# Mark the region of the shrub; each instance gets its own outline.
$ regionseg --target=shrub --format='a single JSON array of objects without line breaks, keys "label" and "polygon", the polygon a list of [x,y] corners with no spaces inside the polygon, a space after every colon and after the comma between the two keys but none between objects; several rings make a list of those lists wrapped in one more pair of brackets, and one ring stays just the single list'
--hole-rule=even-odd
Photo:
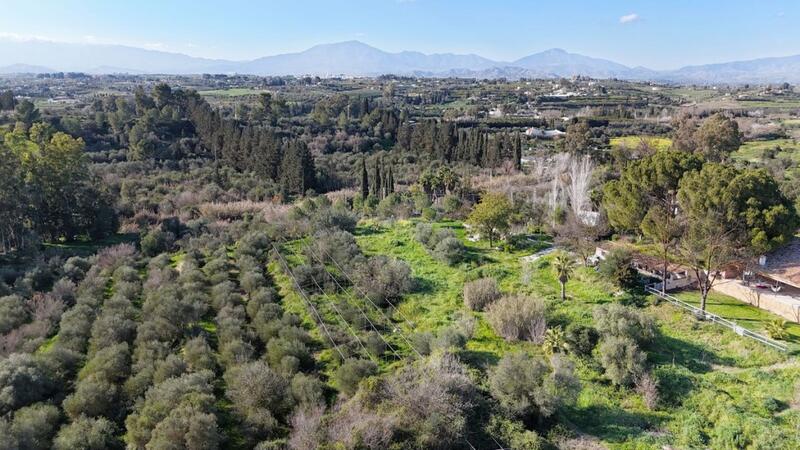
[{"label": "shrub", "polygon": [[373,362],[369,360],[355,359],[348,359],[337,369],[334,375],[334,379],[339,390],[347,396],[352,396],[356,391],[361,380],[377,373],[377,365]]},{"label": "shrub", "polygon": [[566,359],[556,359],[557,363],[552,367],[540,358],[531,357],[524,352],[505,354],[489,375],[490,392],[500,405],[516,417],[525,418],[545,418],[553,415],[562,404],[574,402],[580,387],[572,366]]},{"label": "shrub", "polygon": [[92,417],[99,417],[103,416],[113,418],[112,414],[118,410],[119,390],[118,385],[109,382],[98,377],[92,377],[78,383],[74,392],[65,398],[62,406],[66,414],[73,420],[81,416]]},{"label": "shrub", "polygon": [[650,409],[655,409],[659,399],[659,390],[658,379],[649,373],[645,372],[635,377],[634,381],[636,392],[641,395],[645,405]]},{"label": "shrub", "polygon": [[596,329],[589,326],[582,325],[575,323],[570,323],[565,330],[565,339],[569,350],[573,353],[579,356],[584,357],[590,356],[597,344],[599,339],[599,335]]},{"label": "shrub", "polygon": [[[404,432],[409,433],[413,440],[408,447],[415,448],[456,448],[463,445],[463,438],[467,429],[467,420],[480,400],[476,387],[468,375],[466,367],[453,355],[444,353],[402,368],[386,379],[383,391],[387,400],[380,406],[394,412],[398,424]],[[388,448],[388,445],[380,445],[376,448]]]},{"label": "shrub", "polygon": [[466,249],[461,240],[454,237],[448,237],[438,242],[433,251],[433,255],[441,261],[449,265],[453,265],[463,260],[464,258]]},{"label": "shrub", "polygon": [[455,195],[449,194],[444,197],[442,203],[444,210],[447,214],[452,214],[456,212],[460,209],[462,205],[462,201]]},{"label": "shrub", "polygon": [[601,364],[605,370],[606,375],[615,385],[631,385],[637,377],[644,372],[645,355],[639,348],[634,340],[628,337],[610,336],[603,340],[599,347],[599,354]]},{"label": "shrub", "polygon": [[788,338],[787,325],[787,321],[783,319],[776,319],[768,322],[765,326],[765,330],[770,338],[777,340],[785,340]]},{"label": "shrub", "polygon": [[372,257],[364,264],[357,267],[354,273],[355,282],[361,291],[365,292],[370,299],[378,305],[382,306],[389,302],[397,299],[404,294],[410,291],[413,285],[412,283],[411,270],[405,262],[381,255]]},{"label": "shrub", "polygon": [[174,241],[174,237],[171,233],[162,231],[159,227],[151,230],[141,238],[140,245],[142,253],[146,256],[153,257],[168,250],[172,245]]},{"label": "shrub", "polygon": [[231,401],[234,409],[255,434],[260,436],[274,429],[282,418],[290,412],[293,403],[287,380],[273,370],[263,361],[255,361],[231,369],[225,373],[226,389],[226,395]]},{"label": "shrub", "polygon": [[32,450],[47,450],[51,448],[52,439],[56,434],[61,416],[57,407],[47,404],[38,404],[22,408],[15,412],[13,420],[11,424],[11,431],[17,443],[19,449]]},{"label": "shrub", "polygon": [[465,283],[463,293],[465,305],[469,308],[475,311],[482,311],[490,304],[502,296],[501,295],[495,278],[482,278],[477,280]]},{"label": "shrub", "polygon": [[459,349],[463,348],[466,344],[468,337],[460,330],[453,326],[452,326],[441,329],[435,339],[430,344],[430,349],[436,349],[449,350],[454,348]]},{"label": "shrub", "polygon": [[541,341],[546,328],[545,305],[541,299],[518,295],[504,296],[490,305],[487,309],[486,317],[497,333],[506,339],[511,341],[522,340]]},{"label": "shrub", "polygon": [[[211,381],[215,378],[213,373],[206,371],[170,379],[149,389],[141,402],[137,402],[134,411],[125,419],[126,431],[125,438],[129,446],[137,448],[154,448],[157,441],[153,439],[158,435],[161,448],[186,448],[196,434],[212,443],[217,433],[216,418],[211,412],[215,402],[214,389]],[[198,428],[190,428],[185,419],[181,425],[179,418],[190,418],[189,410],[196,412]],[[171,446],[164,443],[164,433],[168,428],[171,432]],[[149,445],[152,439],[154,445]]]},{"label": "shrub", "polygon": [[56,450],[70,450],[74,449],[91,450],[120,449],[122,446],[115,436],[116,430],[113,423],[104,418],[100,418],[94,419],[86,417],[79,417],[71,423],[62,427],[55,439],[53,447]]},{"label": "shrub", "polygon": [[419,332],[412,335],[410,339],[412,347],[418,352],[423,355],[427,355],[431,353],[431,346],[434,339],[434,335],[429,332]]},{"label": "shrub", "polygon": [[431,224],[423,222],[419,222],[416,226],[415,231],[415,239],[422,244],[427,247],[433,235],[433,228]]},{"label": "shrub", "polygon": [[31,354],[14,354],[0,360],[0,415],[31,404],[48,397],[55,389],[54,381],[41,361]]},{"label": "shrub", "polygon": [[595,325],[597,329],[603,336],[626,337],[631,339],[640,345],[645,345],[652,341],[656,333],[656,329],[654,320],[643,312],[631,307],[618,304],[608,304],[595,309],[594,314]]},{"label": "shrub", "polygon": [[291,384],[291,392],[294,399],[299,405],[310,406],[324,405],[325,401],[324,394],[325,384],[314,376],[308,375],[301,373],[296,373],[292,379]]},{"label": "shrub", "polygon": [[11,296],[0,297],[0,335],[5,334],[15,329],[25,323],[30,319],[28,311],[25,305],[25,300],[21,297],[17,295],[9,295]]},{"label": "shrub", "polygon": [[598,265],[598,272],[605,278],[613,282],[623,289],[632,289],[638,285],[638,273],[632,266],[633,259],[632,255],[628,250],[621,248],[614,248]]}]

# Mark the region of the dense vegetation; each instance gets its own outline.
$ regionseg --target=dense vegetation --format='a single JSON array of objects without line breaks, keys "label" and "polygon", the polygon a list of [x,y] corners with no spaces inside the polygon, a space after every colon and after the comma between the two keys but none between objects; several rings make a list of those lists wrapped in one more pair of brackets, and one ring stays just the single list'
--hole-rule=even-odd
[{"label": "dense vegetation", "polygon": [[[794,140],[796,111],[779,106],[788,88],[732,87],[719,91],[594,80],[421,80],[393,77],[355,80],[235,77],[70,77],[0,78],[0,449],[211,448],[305,449],[462,448],[703,448],[790,449],[800,446],[796,346],[800,341],[800,327],[713,291],[717,272],[730,263],[752,265],[758,256],[790,243],[798,227],[795,164],[777,160],[794,151],[784,147],[753,156],[755,142]],[[634,251],[695,270],[699,286],[679,293],[682,299],[731,318],[747,317],[742,325],[791,343],[787,356],[685,313],[647,294],[631,264]],[[757,92],[776,105],[757,110],[724,99]],[[614,246],[603,262],[589,267],[596,245]],[[69,92],[71,103],[45,103],[54,87]],[[559,129],[565,136],[551,141],[531,129]]]}]

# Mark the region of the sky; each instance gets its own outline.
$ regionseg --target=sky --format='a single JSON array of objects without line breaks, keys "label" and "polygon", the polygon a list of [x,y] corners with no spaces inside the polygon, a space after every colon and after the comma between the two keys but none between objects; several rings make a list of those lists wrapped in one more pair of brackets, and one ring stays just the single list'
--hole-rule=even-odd
[{"label": "sky", "polygon": [[506,0],[273,0],[252,1],[232,0],[0,0],[0,39],[43,39],[56,41],[128,45],[218,59],[244,60],[282,53],[301,51],[317,44],[357,40],[390,52],[413,50],[428,53],[472,53],[506,62],[555,47],[632,66],[644,66],[653,69],[670,69],[688,65],[800,54],[800,0],[574,0],[570,1]]}]

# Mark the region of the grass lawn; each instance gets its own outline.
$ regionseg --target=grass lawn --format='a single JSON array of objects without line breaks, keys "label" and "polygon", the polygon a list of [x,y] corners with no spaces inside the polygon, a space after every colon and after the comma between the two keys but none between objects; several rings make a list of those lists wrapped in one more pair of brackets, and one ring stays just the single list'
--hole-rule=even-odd
[{"label": "grass lawn", "polygon": [[632,148],[636,148],[643,142],[652,148],[654,148],[658,151],[667,150],[672,146],[672,140],[668,138],[648,136],[640,136],[630,135],[632,136],[615,137],[610,140],[610,144],[612,148],[623,147]]},{"label": "grass lawn", "polygon": [[[716,408],[732,408],[747,417],[754,416],[774,421],[775,428],[787,425],[763,409],[769,398],[788,405],[800,370],[793,358],[710,323],[699,322],[683,311],[665,302],[656,305],[649,296],[644,307],[659,323],[659,335],[647,349],[649,365],[665,386],[663,404],[654,410],[648,409],[634,390],[615,387],[606,380],[596,360],[575,359],[577,373],[584,386],[575,406],[565,410],[559,421],[575,432],[615,449],[688,448],[691,441],[686,423],[700,413],[707,418],[697,435],[705,436],[707,448],[711,439],[705,435],[713,430]],[[549,256],[523,266],[519,259],[537,250],[506,252],[490,249],[485,242],[464,242],[468,250],[467,262],[451,267],[435,259],[414,238],[415,221],[399,221],[392,224],[373,222],[361,223],[356,233],[357,242],[367,255],[383,254],[402,259],[411,266],[417,289],[405,297],[399,307],[405,321],[395,316],[404,332],[437,331],[448,325],[460,314],[473,314],[477,320],[476,333],[461,353],[461,358],[480,373],[491,368],[505,352],[518,351],[541,354],[541,347],[527,342],[508,342],[496,335],[481,313],[467,312],[461,297],[464,282],[484,275],[497,278],[503,291],[525,293],[545,299],[550,308],[550,326],[564,326],[572,322],[591,323],[593,310],[602,304],[616,301],[616,289],[590,269],[579,267],[567,286],[568,301],[558,300],[558,283],[553,277]],[[757,328],[770,317],[747,305],[731,304],[714,294],[711,310],[722,315],[731,314]],[[452,228],[463,240],[465,231],[459,222],[438,222],[433,226]],[[791,327],[793,335],[799,331],[799,327]]]},{"label": "grass lawn", "polygon": [[800,143],[791,139],[773,139],[775,140],[757,141],[752,141],[744,143],[737,151],[732,154],[733,159],[743,161],[756,162],[763,161],[764,151],[781,148],[776,153],[775,158],[779,159],[784,158],[789,158],[796,162],[800,162]]},{"label": "grass lawn", "polygon": [[[713,313],[735,322],[741,326],[750,330],[756,332],[766,335],[764,328],[766,323],[778,319],[782,319],[780,317],[767,311],[756,308],[732,297],[713,291],[709,293],[707,301],[707,311]],[[676,294],[676,297],[699,308],[701,299],[699,292],[695,291],[685,291]],[[800,344],[800,324],[790,322],[787,325],[787,330],[790,336],[788,342],[796,344]]]}]

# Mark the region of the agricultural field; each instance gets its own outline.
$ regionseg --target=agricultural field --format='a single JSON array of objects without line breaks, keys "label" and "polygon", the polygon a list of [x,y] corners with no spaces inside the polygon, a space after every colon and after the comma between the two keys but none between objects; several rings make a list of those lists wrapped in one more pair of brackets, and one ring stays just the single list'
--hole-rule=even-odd
[{"label": "agricultural field", "polygon": [[624,136],[622,137],[615,137],[610,139],[610,144],[611,148],[617,148],[624,147],[630,149],[634,149],[642,145],[644,145],[657,151],[669,150],[672,145],[672,140],[668,138],[648,136]]},{"label": "agricultural field", "polygon": [[793,139],[775,139],[763,141],[750,141],[743,143],[741,147],[731,155],[734,160],[738,160],[752,162],[760,162],[766,159],[782,159],[786,158],[796,162],[800,161],[800,143]]}]

